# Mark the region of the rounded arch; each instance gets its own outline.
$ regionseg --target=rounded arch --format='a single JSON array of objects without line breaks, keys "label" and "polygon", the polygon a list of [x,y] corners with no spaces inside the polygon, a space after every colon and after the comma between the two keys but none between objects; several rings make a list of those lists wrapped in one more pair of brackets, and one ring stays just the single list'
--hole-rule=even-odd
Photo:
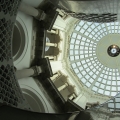
[{"label": "rounded arch", "polygon": [[48,109],[47,105],[41,94],[39,93],[33,88],[29,86],[25,85],[21,84],[23,85],[20,85],[22,91],[24,96],[31,107],[33,111],[38,112],[49,112]]}]

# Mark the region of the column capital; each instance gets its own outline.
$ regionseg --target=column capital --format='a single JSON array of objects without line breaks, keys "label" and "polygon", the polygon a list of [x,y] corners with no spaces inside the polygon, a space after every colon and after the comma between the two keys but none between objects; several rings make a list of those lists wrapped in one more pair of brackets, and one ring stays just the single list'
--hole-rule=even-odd
[{"label": "column capital", "polygon": [[39,20],[40,22],[40,20],[44,20],[46,17],[46,15],[43,10],[39,9],[36,10],[38,10],[38,14],[35,18]]},{"label": "column capital", "polygon": [[57,47],[57,44],[55,42],[54,47]]},{"label": "column capital", "polygon": [[34,70],[34,76],[38,75],[43,72],[43,71],[41,66],[34,66],[30,68]]}]

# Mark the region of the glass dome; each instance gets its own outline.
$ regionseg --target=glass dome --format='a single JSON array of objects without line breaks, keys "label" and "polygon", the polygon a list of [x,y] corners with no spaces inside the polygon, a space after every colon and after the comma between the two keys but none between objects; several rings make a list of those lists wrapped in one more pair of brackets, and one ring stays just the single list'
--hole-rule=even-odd
[{"label": "glass dome", "polygon": [[71,67],[71,68],[77,76],[82,83],[87,87],[96,93],[98,93],[110,96],[115,96],[120,90],[120,86],[119,88],[120,82],[120,55],[116,55],[115,57],[110,56],[107,51],[110,46],[112,45],[116,45],[120,48],[120,22],[102,23],[89,22],[83,21],[79,21],[75,26],[70,38],[69,55],[69,59]]}]

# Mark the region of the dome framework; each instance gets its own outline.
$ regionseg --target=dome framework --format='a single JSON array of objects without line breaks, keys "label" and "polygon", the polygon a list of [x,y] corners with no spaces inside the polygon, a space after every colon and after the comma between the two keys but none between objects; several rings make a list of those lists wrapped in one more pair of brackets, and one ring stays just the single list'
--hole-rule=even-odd
[{"label": "dome framework", "polygon": [[69,55],[69,59],[71,67],[71,68],[83,84],[90,89],[96,93],[105,94],[103,95],[111,96],[115,96],[120,90],[119,86],[120,84],[120,75],[119,71],[120,67],[120,55],[113,57],[109,55],[107,49],[108,51],[109,46],[116,44],[119,48],[120,46],[120,28],[120,23],[118,22],[104,23],[98,23],[82,21],[79,21],[75,26],[70,38]]}]

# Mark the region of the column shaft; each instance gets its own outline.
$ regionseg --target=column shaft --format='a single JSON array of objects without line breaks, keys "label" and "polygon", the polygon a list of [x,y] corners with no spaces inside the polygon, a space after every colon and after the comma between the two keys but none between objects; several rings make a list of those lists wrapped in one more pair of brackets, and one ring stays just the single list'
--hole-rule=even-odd
[{"label": "column shaft", "polygon": [[57,34],[57,30],[55,29],[56,30],[47,31],[48,33],[53,34]]},{"label": "column shaft", "polygon": [[54,60],[54,56],[44,56],[47,57],[51,60],[51,59]]},{"label": "column shaft", "polygon": [[57,47],[57,44],[55,43],[46,43],[46,46]]},{"label": "column shaft", "polygon": [[33,67],[28,69],[18,70],[16,71],[16,75],[17,79],[20,79],[32,76],[36,76],[43,72],[42,68],[40,67],[42,66],[35,66]]},{"label": "column shaft", "polygon": [[25,13],[34,17],[37,17],[39,15],[39,11],[33,7],[28,5],[25,3],[21,2],[19,9],[21,11]]},{"label": "column shaft", "polygon": [[72,95],[68,98],[71,100],[75,97]]},{"label": "column shaft", "polygon": [[34,75],[34,70],[30,68],[30,69],[17,70],[16,73],[17,80],[18,79],[29,77]]},{"label": "column shaft", "polygon": [[67,87],[68,85],[66,82],[65,84],[59,87],[58,90],[61,91]]}]

